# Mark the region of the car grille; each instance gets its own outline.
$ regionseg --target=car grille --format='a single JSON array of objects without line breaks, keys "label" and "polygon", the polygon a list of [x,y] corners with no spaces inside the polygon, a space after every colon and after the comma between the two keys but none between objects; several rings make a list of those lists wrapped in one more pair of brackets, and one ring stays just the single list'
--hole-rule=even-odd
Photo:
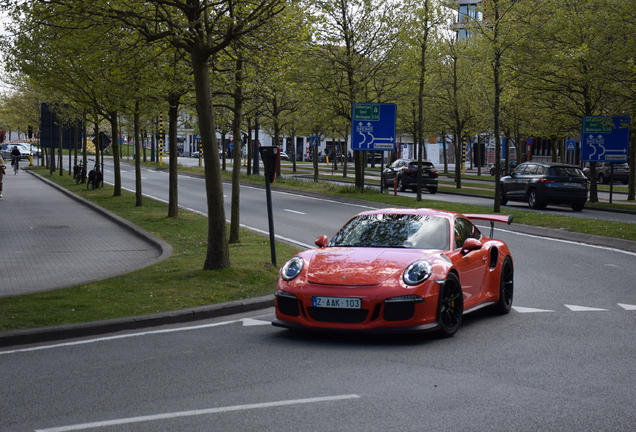
[{"label": "car grille", "polygon": [[388,321],[398,321],[407,320],[411,319],[414,315],[415,311],[415,303],[411,302],[390,302],[384,303],[384,319]]},{"label": "car grille", "polygon": [[291,316],[299,316],[299,309],[298,300],[293,298],[285,297],[277,297],[278,310],[283,314]]},{"label": "car grille", "polygon": [[324,322],[345,323],[361,323],[367,318],[369,310],[363,309],[342,309],[309,307],[307,309],[311,318],[316,321]]}]

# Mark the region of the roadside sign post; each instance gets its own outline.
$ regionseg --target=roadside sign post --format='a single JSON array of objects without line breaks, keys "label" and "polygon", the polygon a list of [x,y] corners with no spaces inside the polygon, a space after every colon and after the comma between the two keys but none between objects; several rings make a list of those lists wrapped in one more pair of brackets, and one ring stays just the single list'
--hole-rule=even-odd
[{"label": "roadside sign post", "polygon": [[584,116],[582,120],[581,145],[581,160],[593,164],[597,162],[609,162],[611,171],[610,192],[610,198],[609,202],[612,203],[613,189],[613,163],[628,163],[629,151],[630,117],[626,116],[618,117],[596,116]]},{"label": "roadside sign post", "polygon": [[266,192],[269,233],[270,242],[271,262],[274,267],[277,267],[276,252],[274,229],[274,225],[272,205],[271,188],[271,183],[275,181],[276,173],[280,156],[280,148],[277,146],[263,146],[258,148],[263,160],[265,174]]},{"label": "roadside sign post", "polygon": [[[352,103],[352,114],[351,149],[361,151],[394,151],[396,144],[396,121],[397,111],[396,104],[392,103]],[[383,171],[384,165],[384,158],[382,158],[381,171]],[[364,187],[364,164],[363,162],[363,189]],[[384,184],[381,180],[381,191],[383,191]]]}]

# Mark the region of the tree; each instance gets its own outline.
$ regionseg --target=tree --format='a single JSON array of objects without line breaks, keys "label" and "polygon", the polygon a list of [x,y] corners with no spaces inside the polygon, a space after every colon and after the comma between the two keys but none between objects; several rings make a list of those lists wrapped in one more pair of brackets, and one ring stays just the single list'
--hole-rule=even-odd
[{"label": "tree", "polygon": [[504,93],[515,77],[511,56],[513,48],[519,45],[526,36],[527,27],[523,27],[519,24],[541,10],[536,3],[548,3],[541,0],[519,2],[515,0],[490,0],[481,3],[483,10],[483,17],[478,15],[470,20],[469,29],[472,35],[469,39],[470,43],[474,45],[485,66],[482,70],[490,85],[487,95],[492,108],[493,132],[495,143],[495,197],[493,211],[500,212],[500,182],[501,172],[500,168],[502,131],[501,127],[502,99]]},{"label": "tree", "polygon": [[[422,181],[422,160],[427,158],[426,152],[424,126],[425,128],[425,100],[428,93],[426,86],[429,74],[429,49],[435,39],[440,23],[445,22],[443,13],[439,3],[428,0],[415,2],[407,8],[411,13],[411,19],[405,29],[407,29],[405,37],[407,42],[413,49],[413,56],[403,56],[407,59],[410,57],[418,60],[415,66],[416,76],[415,80],[417,92],[412,93],[417,95],[416,110],[414,121],[413,136],[417,151],[418,168],[417,179],[417,201],[421,201]],[[407,65],[412,65],[407,61]]]},{"label": "tree", "polygon": [[[285,8],[284,0],[246,0],[238,3],[228,0],[215,1],[205,0],[183,2],[176,0],[154,0],[143,2],[132,0],[106,1],[84,0],[55,0],[60,13],[66,13],[88,21],[110,21],[114,27],[122,27],[136,31],[150,43],[164,40],[186,53],[192,71],[200,133],[205,162],[205,174],[208,214],[208,245],[203,269],[219,269],[230,267],[222,186],[215,131],[214,116],[209,77],[210,73],[209,61],[235,41],[263,26]],[[52,4],[50,0],[39,0],[44,5]]]},{"label": "tree", "polygon": [[[315,36],[318,47],[311,52],[314,57],[315,70],[309,80],[315,84],[319,90],[331,96],[331,109],[348,123],[351,123],[351,105],[357,102],[384,102],[388,92],[394,89],[397,84],[395,71],[396,65],[391,61],[398,42],[398,30],[401,24],[400,15],[400,5],[377,0],[320,0],[313,3],[312,12],[318,17]],[[363,152],[356,151],[354,156],[355,170],[355,187],[362,192],[364,183],[364,166],[366,162]]]}]

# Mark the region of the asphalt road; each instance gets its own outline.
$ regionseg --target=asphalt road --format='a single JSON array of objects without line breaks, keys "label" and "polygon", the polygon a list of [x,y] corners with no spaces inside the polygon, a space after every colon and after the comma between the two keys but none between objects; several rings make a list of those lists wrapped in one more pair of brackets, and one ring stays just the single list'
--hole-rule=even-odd
[{"label": "asphalt road", "polygon": [[[467,316],[455,337],[441,340],[430,335],[373,337],[299,334],[270,326],[272,309],[184,326],[171,326],[144,332],[128,332],[102,337],[0,350],[0,431],[65,431],[69,430],[116,431],[186,430],[191,431],[563,431],[632,431],[636,422],[636,378],[633,372],[636,364],[636,293],[633,280],[634,253],[496,230],[495,236],[507,242],[515,259],[515,302],[509,316],[491,316],[485,309]],[[363,208],[328,200],[274,193],[276,230],[299,243],[311,243],[318,233],[331,234],[347,217]],[[262,189],[242,189],[242,221],[247,225],[266,222]],[[180,178],[181,203],[189,207],[206,203],[194,192],[197,179]],[[147,172],[143,191],[150,194],[167,184],[167,173]]]}]

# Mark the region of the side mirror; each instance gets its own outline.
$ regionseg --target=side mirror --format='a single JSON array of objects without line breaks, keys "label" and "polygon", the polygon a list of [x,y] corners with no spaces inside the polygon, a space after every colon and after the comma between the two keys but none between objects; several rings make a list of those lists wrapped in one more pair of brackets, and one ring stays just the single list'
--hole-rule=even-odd
[{"label": "side mirror", "polygon": [[323,248],[327,246],[329,242],[329,241],[326,235],[320,235],[315,241],[315,243],[318,247]]},{"label": "side mirror", "polygon": [[483,246],[480,240],[473,238],[470,238],[466,239],[462,247],[462,252],[465,254],[470,252],[471,251],[478,250],[482,248]]}]

